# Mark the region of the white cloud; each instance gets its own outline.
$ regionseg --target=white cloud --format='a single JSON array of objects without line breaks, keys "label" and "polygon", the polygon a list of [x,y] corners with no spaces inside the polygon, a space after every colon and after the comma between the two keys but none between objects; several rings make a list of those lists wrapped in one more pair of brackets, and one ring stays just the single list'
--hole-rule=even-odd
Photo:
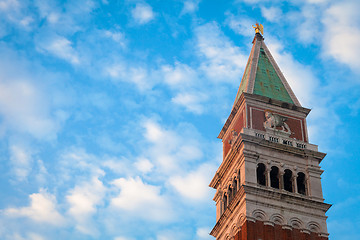
[{"label": "white cloud", "polygon": [[264,7],[260,7],[262,15],[269,21],[272,22],[278,22],[282,19],[282,12],[280,8],[276,7],[270,7],[268,8]]},{"label": "white cloud", "polygon": [[141,67],[133,67],[123,62],[119,62],[104,68],[105,75],[109,76],[112,80],[116,82],[117,81],[130,82],[134,84],[135,84],[140,91],[144,91],[150,89],[151,89],[153,84],[151,80],[151,76],[145,68]]},{"label": "white cloud", "polygon": [[315,43],[319,38],[319,34],[321,31],[321,25],[319,22],[320,13],[322,12],[322,9],[317,6],[313,5],[305,5],[301,7],[301,12],[298,14],[294,14],[294,16],[291,16],[291,14],[287,17],[291,18],[289,19],[294,18],[295,22],[294,20],[293,24],[295,27],[298,39],[299,40],[304,43]]},{"label": "white cloud", "polygon": [[0,13],[1,23],[2,23],[1,27],[6,29],[1,29],[3,34],[11,34],[14,32],[8,32],[9,28],[14,29],[14,27],[22,31],[27,30],[32,30],[32,26],[36,21],[33,16],[33,13],[28,11],[28,7],[29,3],[27,1],[9,0],[0,0]]},{"label": "white cloud", "polygon": [[124,64],[118,64],[114,65],[105,69],[105,72],[110,76],[114,78],[121,78],[125,77],[126,67]]},{"label": "white cloud", "polygon": [[319,4],[328,2],[330,0],[307,0],[307,2],[315,4]]},{"label": "white cloud", "polygon": [[162,74],[163,72],[165,82],[170,86],[176,88],[183,88],[187,86],[192,85],[193,82],[197,80],[197,75],[196,71],[187,65],[186,64],[182,64],[177,62],[174,66],[166,65],[162,66]]},{"label": "white cloud", "polygon": [[207,95],[204,94],[200,92],[194,93],[186,92],[184,93],[180,93],[171,99],[172,102],[183,106],[188,111],[197,114],[202,114],[204,111],[204,104],[208,98]]},{"label": "white cloud", "polygon": [[6,237],[6,240],[43,240],[47,239],[42,236],[36,233],[30,232],[25,235],[27,236],[22,236],[18,233],[14,233],[9,236]]},{"label": "white cloud", "polygon": [[102,204],[106,189],[101,181],[97,177],[93,177],[91,181],[82,183],[78,185],[73,189],[69,191],[69,193],[66,197],[69,204],[69,208],[68,212],[76,221],[76,227],[80,232],[91,235],[96,235],[97,231],[96,227],[91,223],[91,216],[97,212],[97,206]]},{"label": "white cloud", "polygon": [[[57,33],[62,33],[67,32],[74,33],[80,29],[77,22],[75,20],[76,14],[67,13],[66,6],[64,10],[64,8],[58,3],[54,1],[45,1],[37,0],[33,2],[37,9],[37,13],[41,19],[41,20],[45,22],[48,28],[56,30]],[[71,5],[72,4],[68,4],[67,7]],[[84,9],[86,8],[81,8]]]},{"label": "white cloud", "polygon": [[120,191],[119,195],[111,199],[111,205],[117,209],[129,214],[133,217],[137,217],[143,219],[155,221],[167,221],[172,217],[172,212],[165,198],[161,193],[160,187],[144,183],[139,177],[134,178],[120,178],[113,181],[112,184],[117,187]]},{"label": "white cloud", "polygon": [[184,0],[184,5],[180,15],[183,15],[188,13],[192,13],[198,10],[198,6],[200,2],[200,0],[186,0],[185,2]]},{"label": "white cloud", "polygon": [[[28,80],[20,80],[13,77],[5,76],[0,76],[0,113],[3,117],[4,123],[9,128],[17,132],[24,132],[29,133],[38,138],[53,138],[57,131],[59,126],[56,118],[52,118],[49,112],[49,103],[43,93],[39,91],[40,89]],[[4,67],[0,65],[0,69]]]},{"label": "white cloud", "polygon": [[190,237],[185,229],[164,229],[156,234],[156,240],[180,240],[189,239]]},{"label": "white cloud", "polygon": [[30,240],[44,240],[46,239],[42,236],[36,233],[28,233],[27,235],[27,239]]},{"label": "white cloud", "polygon": [[326,10],[325,15],[322,21],[324,25],[324,29],[325,33],[323,38],[323,50],[325,54],[332,57],[339,62],[346,64],[356,72],[360,73],[360,61],[357,60],[360,53],[360,48],[357,47],[360,40],[360,16],[358,13],[358,9],[360,9],[360,1],[345,1],[334,4],[328,9]]},{"label": "white cloud", "polygon": [[125,47],[125,38],[123,33],[115,31],[105,30],[104,33],[106,37],[111,38],[111,39],[119,44],[121,45],[119,46]]},{"label": "white cloud", "polygon": [[191,172],[184,176],[177,176],[171,177],[169,181],[172,186],[180,193],[180,195],[187,199],[200,201],[204,201],[209,200],[211,191],[208,185],[214,172],[216,171],[216,167],[208,164],[203,164],[195,171]]},{"label": "white cloud", "polygon": [[178,140],[176,136],[173,132],[163,130],[158,124],[150,120],[149,120],[144,123],[145,132],[144,136],[152,145],[150,149],[148,149],[148,153],[154,160],[158,166],[166,171],[175,170],[176,168],[176,163],[174,155],[173,157],[173,152],[176,148],[178,144]]},{"label": "white cloud", "polygon": [[219,27],[216,23],[210,23],[200,26],[195,29],[196,39],[196,50],[199,56],[204,58],[201,68],[209,79],[215,81],[236,83],[241,75],[247,60],[247,56],[243,55],[238,47],[235,46],[221,31]]},{"label": "white cloud", "polygon": [[[168,133],[162,129],[161,128],[159,125],[154,122],[150,120],[148,120],[144,125],[144,126],[146,130],[145,136],[147,140],[148,140],[155,143],[158,142],[165,140],[167,140],[165,141],[171,140],[172,136],[168,139],[166,139],[168,134],[169,135],[172,135],[172,133]],[[168,144],[171,142],[167,142]]]},{"label": "white cloud", "polygon": [[106,189],[103,184],[99,179],[94,177],[90,182],[85,182],[77,186],[69,192],[66,198],[70,205],[69,214],[73,216],[77,219],[87,218],[96,212],[96,205],[99,205],[102,201],[102,199]]},{"label": "white cloud", "polygon": [[253,24],[254,26],[254,21],[244,16],[234,16],[233,14],[229,14],[228,12],[226,20],[226,24],[235,32],[238,34],[245,36],[253,37],[254,35],[254,30],[252,27]]},{"label": "white cloud", "polygon": [[101,160],[101,166],[107,168],[111,171],[120,174],[127,174],[131,172],[130,168],[132,167],[128,165],[129,163],[128,159],[121,157],[123,158],[109,157],[106,158]]},{"label": "white cloud", "polygon": [[147,159],[145,158],[141,158],[137,160],[134,164],[136,168],[140,171],[144,173],[148,173],[149,172],[153,169],[154,165]]},{"label": "white cloud", "polygon": [[115,237],[114,240],[129,240],[129,238],[121,237]]},{"label": "white cloud", "polygon": [[38,193],[30,194],[31,205],[27,207],[19,208],[9,208],[4,210],[5,215],[12,217],[26,217],[31,219],[36,222],[58,226],[64,225],[65,221],[64,217],[57,211],[57,205],[55,196],[48,193],[44,190],[42,190]]},{"label": "white cloud", "polygon": [[244,2],[250,4],[256,4],[260,2],[262,2],[262,3],[271,1],[273,2],[277,2],[277,0],[234,0],[237,2]]},{"label": "white cloud", "polygon": [[34,19],[32,17],[28,16],[24,17],[24,18],[19,21],[21,22],[19,22],[22,26],[27,27],[33,22],[34,22]]},{"label": "white cloud", "polygon": [[138,3],[131,11],[132,16],[135,22],[140,25],[145,24],[149,22],[154,19],[155,15],[153,11],[152,10],[151,6],[145,3]]},{"label": "white cloud", "polygon": [[36,178],[37,182],[41,185],[44,185],[47,181],[48,177],[49,179],[49,174],[42,160],[37,160],[37,171]]},{"label": "white cloud", "polygon": [[84,29],[84,24],[89,23],[89,19],[92,18],[91,12],[98,7],[99,4],[92,0],[80,1],[70,1],[65,3],[60,1],[49,1],[35,0],[33,5],[37,8],[35,13],[40,19],[45,29],[50,29],[59,34],[64,36],[68,34],[72,35],[75,33]]},{"label": "white cloud", "polygon": [[20,7],[20,5],[18,1],[16,0],[4,0],[0,1],[0,10],[5,11],[7,10],[16,8]]},{"label": "white cloud", "polygon": [[10,160],[14,170],[14,174],[18,181],[21,181],[26,180],[32,168],[32,164],[33,160],[31,155],[32,155],[31,151],[30,151],[23,146],[20,146],[14,144],[10,146]]},{"label": "white cloud", "polygon": [[202,90],[197,90],[198,86],[201,82],[196,71],[192,68],[185,64],[177,63],[173,66],[167,65],[162,66],[162,72],[165,83],[177,94],[170,100],[174,103],[183,107],[188,111],[197,114],[201,114],[205,111],[204,104],[208,99],[207,95],[202,92]]},{"label": "white cloud", "polygon": [[196,236],[200,238],[201,239],[213,239],[213,237],[209,234],[211,230],[209,227],[201,227],[203,228],[198,228],[196,231]]},{"label": "white cloud", "polygon": [[76,51],[73,47],[73,43],[63,36],[55,35],[54,36],[48,37],[43,41],[38,42],[37,46],[38,46],[39,51],[48,53],[54,56],[67,61],[71,63],[72,64],[79,64],[80,62],[78,55]]},{"label": "white cloud", "polygon": [[183,167],[187,163],[201,159],[203,155],[199,145],[200,145],[194,137],[196,133],[190,126],[186,127],[189,129],[180,129],[177,131],[169,130],[162,128],[159,124],[154,121],[149,119],[144,122],[145,134],[144,132],[145,139],[149,142],[149,146],[147,146],[145,156],[163,173],[170,175],[175,172],[183,171],[184,169],[180,167],[180,163]]},{"label": "white cloud", "polygon": [[[61,181],[70,181],[74,180],[74,178],[78,176],[80,178],[86,176],[90,177],[97,176],[102,176],[106,174],[103,169],[100,168],[101,164],[106,164],[106,159],[100,159],[96,156],[92,154],[87,153],[84,149],[80,148],[72,148],[65,151],[60,155],[59,164],[60,166],[58,170],[61,175]],[[81,174],[78,173],[81,172]]]}]

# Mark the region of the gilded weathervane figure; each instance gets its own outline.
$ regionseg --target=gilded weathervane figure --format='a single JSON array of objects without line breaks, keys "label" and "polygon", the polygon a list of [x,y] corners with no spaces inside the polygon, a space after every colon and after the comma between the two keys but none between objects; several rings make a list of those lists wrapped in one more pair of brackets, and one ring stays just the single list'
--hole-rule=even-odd
[{"label": "gilded weathervane figure", "polygon": [[262,36],[263,34],[263,25],[256,22],[256,26],[252,26],[255,30],[256,33],[261,33]]}]

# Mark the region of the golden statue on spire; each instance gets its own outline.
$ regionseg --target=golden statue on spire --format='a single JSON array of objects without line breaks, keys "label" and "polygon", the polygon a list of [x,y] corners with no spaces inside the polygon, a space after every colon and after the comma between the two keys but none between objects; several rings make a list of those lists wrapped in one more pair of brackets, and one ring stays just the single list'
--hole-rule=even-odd
[{"label": "golden statue on spire", "polygon": [[256,26],[251,26],[255,29],[255,33],[261,33],[262,36],[263,34],[263,25],[258,23],[259,22],[256,22]]}]

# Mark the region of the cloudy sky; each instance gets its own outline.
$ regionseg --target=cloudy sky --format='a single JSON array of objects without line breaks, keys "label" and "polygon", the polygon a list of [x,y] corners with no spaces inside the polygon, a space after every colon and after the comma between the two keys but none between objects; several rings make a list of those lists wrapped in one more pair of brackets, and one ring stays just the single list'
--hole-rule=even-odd
[{"label": "cloudy sky", "polygon": [[302,105],[312,109],[308,119],[310,142],[319,145],[320,150],[328,154],[321,165],[324,172],[322,179],[325,201],[334,205],[328,212],[328,227],[331,239],[355,239],[359,236],[360,214],[359,145],[360,85],[360,2],[356,0],[335,1],[329,0],[238,0],[228,1],[206,0],[119,0],[85,1],[0,0],[0,239],[11,240],[78,239],[149,240],[210,240],[208,234],[215,223],[214,192],[208,185],[222,159],[222,142],[216,138],[229,114],[250,52],[254,31],[251,26],[257,21],[263,24],[265,41]]}]

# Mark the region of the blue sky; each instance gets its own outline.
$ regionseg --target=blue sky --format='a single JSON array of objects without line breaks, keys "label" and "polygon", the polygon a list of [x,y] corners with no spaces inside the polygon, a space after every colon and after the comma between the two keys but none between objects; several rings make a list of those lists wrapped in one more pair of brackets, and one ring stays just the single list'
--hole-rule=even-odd
[{"label": "blue sky", "polygon": [[328,154],[321,164],[324,171],[322,181],[325,201],[334,205],[328,212],[328,228],[331,239],[355,239],[359,236],[360,214],[359,171],[360,57],[360,2],[356,0],[334,1],[329,0],[287,1],[248,0],[220,1],[211,0],[137,1],[133,0],[113,1],[54,1],[0,0],[0,238],[13,240],[76,239],[152,240],[183,239],[206,240],[215,222],[214,192],[208,185],[222,159],[222,142],[216,138],[230,112],[251,47],[254,31],[251,26],[257,21],[263,24],[265,41],[302,105],[312,109],[307,121],[311,143],[318,144],[320,150]]}]

